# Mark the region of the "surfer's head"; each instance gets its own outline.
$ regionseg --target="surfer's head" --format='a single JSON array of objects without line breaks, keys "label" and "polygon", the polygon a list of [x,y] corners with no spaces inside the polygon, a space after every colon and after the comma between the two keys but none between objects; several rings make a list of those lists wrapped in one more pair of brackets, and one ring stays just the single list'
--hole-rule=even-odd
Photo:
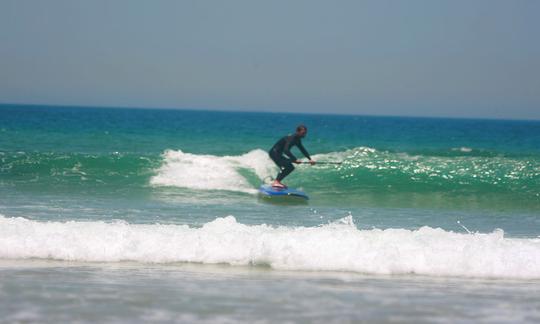
[{"label": "surfer's head", "polygon": [[296,134],[302,138],[306,136],[307,132],[307,127],[305,125],[301,124],[297,126],[296,130]]}]

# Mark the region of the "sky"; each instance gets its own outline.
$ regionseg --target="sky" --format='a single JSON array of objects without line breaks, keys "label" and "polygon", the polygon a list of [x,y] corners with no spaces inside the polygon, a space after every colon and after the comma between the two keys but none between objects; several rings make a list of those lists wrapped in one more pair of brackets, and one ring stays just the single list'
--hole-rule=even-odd
[{"label": "sky", "polygon": [[532,119],[540,119],[540,1],[473,0],[333,1],[256,1],[226,1],[48,0],[0,0],[0,103],[227,110],[414,116]]}]

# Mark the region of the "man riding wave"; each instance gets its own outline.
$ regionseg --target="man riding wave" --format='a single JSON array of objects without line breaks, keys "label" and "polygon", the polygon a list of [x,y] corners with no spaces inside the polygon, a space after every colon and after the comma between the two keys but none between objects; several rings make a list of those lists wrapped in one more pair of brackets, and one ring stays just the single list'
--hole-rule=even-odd
[{"label": "man riding wave", "polygon": [[292,163],[298,164],[302,162],[291,153],[290,149],[296,145],[299,149],[312,165],[316,163],[311,158],[309,154],[302,144],[301,139],[305,137],[307,133],[307,127],[304,125],[299,125],[294,134],[285,136],[278,140],[270,150],[269,153],[270,158],[277,164],[280,170],[276,178],[272,183],[272,187],[281,188],[288,188],[281,181],[295,169]]}]

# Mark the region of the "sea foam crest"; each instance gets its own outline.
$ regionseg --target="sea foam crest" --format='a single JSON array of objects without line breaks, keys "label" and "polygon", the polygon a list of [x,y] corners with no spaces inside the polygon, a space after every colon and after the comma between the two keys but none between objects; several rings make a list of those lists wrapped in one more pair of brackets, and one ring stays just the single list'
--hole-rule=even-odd
[{"label": "sea foam crest", "polygon": [[374,274],[417,274],[439,276],[448,276],[540,279],[540,239],[506,238],[501,230],[487,234],[461,234],[423,226],[419,230],[387,229],[358,230],[350,219],[316,227],[276,227],[265,225],[247,225],[239,223],[231,216],[216,219],[199,228],[182,225],[151,225],[97,222],[41,222],[18,218],[0,217],[0,259],[40,258],[63,260],[108,262],[133,261],[152,263],[187,262],[210,263],[224,263],[234,265],[264,264],[276,269],[319,271],[349,271]]},{"label": "sea foam crest", "polygon": [[277,169],[269,158],[267,153],[260,149],[256,149],[240,156],[225,156],[201,155],[186,153],[180,150],[168,150],[163,153],[163,165],[156,171],[156,175],[151,178],[150,183],[155,186],[172,186],[202,190],[226,190],[253,193],[257,193],[254,188],[240,172],[243,169],[253,172],[261,180],[268,176],[272,175]]},{"label": "sea foam crest", "polygon": [[[154,186],[170,186],[200,190],[225,190],[252,193],[257,192],[252,183],[251,185],[241,171],[246,169],[256,175],[261,181],[270,176],[275,176],[278,169],[263,149],[255,149],[245,154],[237,156],[227,156],[201,155],[184,152],[180,150],[167,150],[162,154],[163,162],[150,180],[150,184]],[[346,158],[355,158],[358,154],[363,155],[375,152],[372,148],[360,147],[354,150],[313,155],[314,159],[329,162],[340,161]]]}]

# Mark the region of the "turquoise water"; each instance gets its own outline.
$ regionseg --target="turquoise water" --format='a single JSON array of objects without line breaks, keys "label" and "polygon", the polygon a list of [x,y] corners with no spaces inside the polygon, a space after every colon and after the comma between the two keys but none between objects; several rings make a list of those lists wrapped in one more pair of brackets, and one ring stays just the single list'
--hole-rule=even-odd
[{"label": "turquoise water", "polygon": [[[509,312],[494,314],[512,320],[538,320],[538,282],[540,275],[540,121],[480,120],[132,109],[90,108],[0,105],[0,275],[12,283],[0,286],[0,293],[28,300],[27,306],[10,305],[11,319],[116,320],[133,316],[110,317],[88,314],[74,306],[78,315],[54,316],[43,303],[42,287],[35,283],[46,277],[53,277],[51,292],[60,301],[64,288],[75,296],[92,292],[103,299],[110,285],[124,287],[132,274],[142,279],[139,287],[128,288],[152,299],[158,286],[170,286],[166,297],[175,299],[183,293],[214,306],[211,310],[166,302],[160,314],[153,303],[120,298],[115,308],[128,314],[135,303],[141,305],[137,319],[198,320],[251,321],[261,316],[271,321],[294,319],[295,312],[304,320],[393,320],[378,305],[388,302],[394,306],[392,316],[404,315],[406,320],[427,321],[441,315],[443,321],[480,319],[488,309],[505,303]],[[256,188],[278,171],[265,153],[279,137],[291,132],[299,122],[308,125],[309,132],[303,143],[317,161],[342,161],[340,165],[300,165],[285,181],[289,186],[302,188],[311,196],[308,204],[291,201],[272,203],[259,199]],[[313,308],[300,303],[290,303],[292,309],[279,317],[272,301],[286,293],[303,298],[302,288],[329,294],[313,301]],[[403,311],[411,307],[417,309],[430,302],[423,297],[447,286],[464,288],[473,285],[479,289],[471,294],[456,292],[433,298],[439,312]],[[212,283],[225,287],[241,286],[251,291],[253,305],[233,292],[216,291],[207,297],[201,290],[210,289]],[[332,302],[347,315],[330,317],[317,314],[317,308]],[[364,298],[375,310],[356,311],[349,298]],[[457,310],[448,305],[448,300],[473,304]],[[504,286],[511,296],[528,295],[528,302],[519,298],[504,300]],[[104,276],[89,288],[77,282]],[[400,303],[394,294],[418,296]],[[491,295],[484,304],[476,302],[478,295]],[[229,312],[231,307],[246,307],[246,313]],[[78,281],[65,287],[60,282],[74,278]],[[16,287],[28,285],[25,297]],[[92,306],[105,306],[79,296]],[[220,300],[230,298],[232,305],[224,306]],[[196,280],[193,287],[179,281]],[[372,299],[365,296],[379,290]]]},{"label": "turquoise water", "polygon": [[[317,209],[335,213],[324,220],[338,219],[354,209],[353,218],[359,217],[367,210],[404,213],[419,216],[404,222],[399,218],[378,215],[367,224],[387,227],[414,228],[420,225],[440,226],[450,230],[456,229],[455,219],[460,218],[477,230],[503,229],[508,233],[536,237],[540,226],[537,216],[540,209],[540,122],[407,118],[156,110],[2,106],[1,110],[0,179],[4,209],[25,210],[21,216],[32,217],[39,214],[40,219],[72,219],[128,218],[135,222],[153,222],[158,219],[174,223],[204,224],[207,219],[198,222],[202,205],[217,209],[207,217],[223,217],[238,209],[243,211],[234,215],[249,221],[252,214],[273,214],[261,220],[270,224],[290,223],[314,225],[309,211]],[[252,193],[266,176],[275,176],[276,169],[264,153],[279,137],[290,132],[301,121],[309,126],[309,133],[304,143],[319,161],[344,161],[341,165],[300,166],[286,181],[290,186],[303,188],[312,197],[309,206],[277,208],[255,202]],[[80,208],[98,209],[97,213],[55,212],[54,208]],[[137,217],[126,211],[126,205],[134,206],[138,213]],[[188,211],[179,215],[174,209],[177,204]],[[31,206],[45,203],[51,212]],[[188,214],[196,215],[189,219],[183,219]]]}]

